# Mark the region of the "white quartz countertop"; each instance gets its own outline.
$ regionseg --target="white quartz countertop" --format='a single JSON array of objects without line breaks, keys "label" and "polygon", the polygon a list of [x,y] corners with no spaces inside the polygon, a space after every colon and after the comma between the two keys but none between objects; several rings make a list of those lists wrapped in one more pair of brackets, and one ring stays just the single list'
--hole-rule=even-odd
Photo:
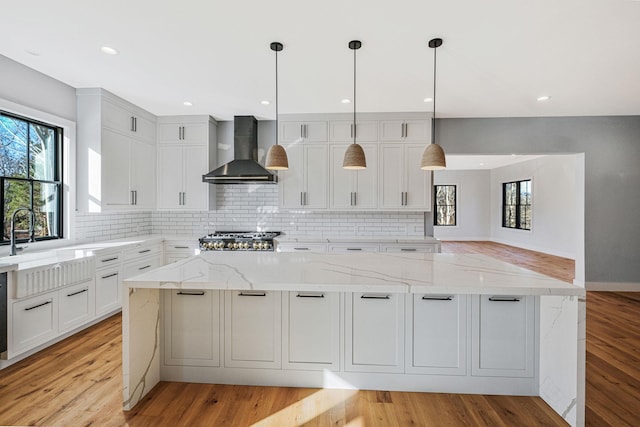
[{"label": "white quartz countertop", "polygon": [[282,235],[275,238],[276,243],[280,243],[284,244],[289,243],[391,243],[411,243],[415,244],[426,243],[436,243],[441,241],[439,239],[429,236],[424,237],[420,236],[406,236],[402,237],[390,236],[332,236],[325,237],[303,236],[292,236]]},{"label": "white quartz countertop", "polygon": [[135,288],[259,290],[264,291],[319,291],[397,293],[464,294],[536,295],[585,295],[585,289],[534,272],[481,255],[473,254],[411,254],[369,253],[347,254],[255,252],[205,252],[192,257],[125,280],[126,287]]},{"label": "white quartz countertop", "polygon": [[18,264],[14,263],[0,263],[0,273],[4,273],[7,272],[12,271],[18,268]]}]

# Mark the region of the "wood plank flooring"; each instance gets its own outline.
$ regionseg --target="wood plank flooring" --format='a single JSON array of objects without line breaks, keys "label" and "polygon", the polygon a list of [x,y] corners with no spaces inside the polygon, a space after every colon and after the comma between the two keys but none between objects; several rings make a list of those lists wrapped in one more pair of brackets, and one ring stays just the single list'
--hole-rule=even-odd
[{"label": "wood plank flooring", "polygon": [[[0,372],[0,425],[85,426],[347,426],[549,426],[566,425],[540,398],[527,397],[333,390],[177,383],[161,382],[132,412],[121,411],[121,316],[117,315]],[[587,397],[586,420],[588,426],[640,426],[640,337],[640,294],[589,292],[587,298]],[[485,253],[499,257],[531,256],[528,252],[506,246],[502,248],[489,244]],[[482,245],[475,242],[451,245],[447,241],[442,251],[482,252]],[[534,264],[526,268],[552,270],[555,261],[551,258],[538,267]],[[558,275],[567,275],[563,261],[559,260]]]}]

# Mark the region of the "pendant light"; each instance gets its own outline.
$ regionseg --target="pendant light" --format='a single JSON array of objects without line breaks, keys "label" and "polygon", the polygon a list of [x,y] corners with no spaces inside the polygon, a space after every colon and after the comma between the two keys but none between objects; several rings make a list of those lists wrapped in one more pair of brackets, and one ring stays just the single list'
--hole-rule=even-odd
[{"label": "pendant light", "polygon": [[283,50],[283,46],[282,43],[276,42],[272,42],[270,45],[271,50],[275,51],[275,79],[276,83],[275,86],[276,90],[275,101],[276,116],[275,131],[275,144],[270,147],[267,153],[265,165],[266,169],[273,170],[288,170],[288,160],[285,148],[278,144],[278,130],[279,126],[278,121],[278,64],[277,60],[278,52]]},{"label": "pendant light", "polygon": [[431,143],[426,148],[423,153],[421,163],[421,170],[440,170],[446,168],[446,163],[445,154],[441,146],[436,143],[435,134],[435,126],[436,122],[435,118],[436,110],[436,49],[441,46],[444,41],[440,38],[435,38],[429,41],[428,46],[434,50],[434,54],[433,93],[433,111],[431,127]]},{"label": "pendant light", "polygon": [[353,100],[353,143],[349,145],[344,155],[343,166],[344,169],[355,170],[366,169],[366,160],[364,150],[356,141],[357,137],[356,118],[356,50],[360,48],[362,44],[361,41],[355,40],[349,42],[348,47],[353,50],[354,58],[354,64],[353,69],[354,75],[353,80],[354,82],[353,87],[354,91]]}]

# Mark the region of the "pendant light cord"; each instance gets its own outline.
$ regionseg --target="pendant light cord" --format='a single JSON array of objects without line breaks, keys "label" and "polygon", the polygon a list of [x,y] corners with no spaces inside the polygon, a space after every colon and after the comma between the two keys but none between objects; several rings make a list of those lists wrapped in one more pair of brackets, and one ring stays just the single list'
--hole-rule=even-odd
[{"label": "pendant light cord", "polygon": [[353,99],[353,128],[354,126],[353,133],[353,142],[355,145],[357,136],[356,113],[356,54],[357,48],[353,49],[354,55],[354,65],[353,70],[354,68],[353,85],[354,94]]},{"label": "pendant light cord", "polygon": [[437,45],[434,49],[434,61],[433,84],[433,105],[431,137],[432,143],[433,145],[435,142],[435,130],[436,108],[436,68],[437,54],[436,56],[437,49]]},{"label": "pendant light cord", "polygon": [[278,85],[278,51],[276,48],[275,53],[275,80],[276,80],[275,84],[276,92],[275,99],[276,121],[276,133],[275,131],[276,139],[275,144],[278,145],[279,136],[278,121],[278,92],[279,94]]}]

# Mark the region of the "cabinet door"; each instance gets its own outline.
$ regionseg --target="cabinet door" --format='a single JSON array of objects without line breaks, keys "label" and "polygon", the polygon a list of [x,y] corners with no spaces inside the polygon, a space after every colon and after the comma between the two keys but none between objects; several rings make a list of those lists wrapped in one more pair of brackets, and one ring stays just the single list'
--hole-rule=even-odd
[{"label": "cabinet door", "polygon": [[13,303],[13,349],[14,353],[19,353],[35,347],[53,338],[57,335],[58,318],[58,310],[57,291]]},{"label": "cabinet door", "polygon": [[347,243],[341,243],[337,244],[328,244],[328,252],[339,253],[362,253],[364,252],[368,253],[379,252],[379,244]]},{"label": "cabinet door", "polygon": [[300,208],[303,202],[304,182],[306,164],[304,164],[304,147],[300,144],[290,144],[285,147],[287,152],[289,166],[288,170],[278,172],[279,183],[278,181],[279,190],[280,206],[284,208]]},{"label": "cabinet door", "polygon": [[437,253],[439,252],[437,244],[385,244],[381,245],[381,252],[400,253]]},{"label": "cabinet door", "polygon": [[425,145],[430,143],[431,136],[430,138],[431,133],[430,120],[405,120],[405,135],[404,140],[409,141],[422,141]]},{"label": "cabinet door", "polygon": [[473,297],[472,313],[474,329],[472,337],[472,375],[477,376],[512,377],[532,377],[534,373],[534,341],[535,329],[534,320],[535,296],[511,296],[481,295]]},{"label": "cabinet door", "polygon": [[184,171],[183,164],[183,147],[173,145],[159,146],[158,151],[158,209],[178,209],[182,208],[183,176]]},{"label": "cabinet door", "polygon": [[214,290],[171,290],[164,293],[163,329],[165,341],[164,348],[164,360],[166,365],[195,366],[220,366],[220,340],[221,314],[220,291]]},{"label": "cabinet door", "polygon": [[[332,121],[329,123],[330,133],[330,140],[336,142],[352,142],[354,138],[354,130],[352,121],[340,121]],[[355,130],[357,142],[375,142],[378,138],[378,125],[377,121],[357,121]]]},{"label": "cabinet door", "polygon": [[186,146],[183,152],[183,187],[182,208],[189,210],[208,210],[209,206],[209,188],[210,184],[202,182],[202,175],[208,172],[208,146]]},{"label": "cabinet door", "polygon": [[354,208],[354,196],[356,175],[357,171],[343,169],[342,167],[345,151],[349,144],[332,144],[330,147],[330,170],[329,174],[330,186],[329,188],[330,208],[337,209],[350,209]]},{"label": "cabinet door", "polygon": [[381,208],[403,208],[404,177],[405,171],[403,147],[401,143],[392,144],[380,144],[380,158],[379,184],[380,194],[379,203]]},{"label": "cabinet door", "polygon": [[141,115],[134,112],[133,114],[134,120],[134,130],[132,136],[146,143],[151,144],[156,144],[156,125],[155,121],[153,121]]},{"label": "cabinet door", "polygon": [[94,317],[94,294],[93,296],[94,285],[93,278],[92,280],[62,289],[58,291],[59,309],[59,332],[61,333],[81,325],[85,323]]},{"label": "cabinet door", "polygon": [[109,269],[96,272],[95,287],[95,314],[98,316],[119,309],[121,305],[122,296],[121,295],[120,268]]},{"label": "cabinet door", "polygon": [[174,143],[182,141],[182,123],[158,123],[158,142],[163,143]]},{"label": "cabinet door", "polygon": [[[296,122],[279,122],[279,138],[281,143],[297,142],[301,142],[304,138],[303,139],[304,131],[304,122],[294,121]],[[289,150],[287,148],[287,154],[289,154]]]},{"label": "cabinet door", "polygon": [[242,291],[227,291],[225,298],[225,366],[234,367],[261,368],[270,368],[279,369],[281,364],[281,292]]},{"label": "cabinet door", "polygon": [[305,146],[305,154],[304,158],[305,170],[305,208],[314,209],[323,209],[327,207],[328,191],[328,147],[324,144],[314,144]]},{"label": "cabinet door", "polygon": [[406,373],[460,375],[466,375],[467,304],[465,295],[435,295],[415,294],[409,297],[407,308],[407,320]]},{"label": "cabinet door", "polygon": [[182,125],[182,142],[186,144],[197,145],[203,145],[207,146],[209,139],[209,126],[208,121],[204,121],[201,123],[186,123]]},{"label": "cabinet door", "polygon": [[135,141],[132,141],[131,146],[132,167],[131,174],[131,190],[134,191],[134,202],[135,208],[142,209],[152,209],[155,207],[156,187],[156,151],[155,146],[148,144]]},{"label": "cabinet door", "polygon": [[102,101],[102,123],[103,127],[106,127],[121,133],[128,134],[132,133],[134,129],[134,116],[129,109],[103,98]]},{"label": "cabinet door", "polygon": [[[130,171],[131,167],[130,146],[130,142],[129,138],[118,133],[107,130],[102,130],[102,151],[101,156],[102,178],[102,207],[107,208],[116,209],[130,206],[132,200],[130,189]],[[100,191],[97,189],[90,189],[90,191]]]},{"label": "cabinet door", "polygon": [[322,370],[322,369],[339,370],[340,318],[340,306],[339,293],[333,292],[286,292],[282,294],[284,299],[283,340],[283,368],[288,369]]},{"label": "cabinet door", "polygon": [[367,165],[367,169],[355,171],[356,180],[355,185],[355,195],[354,200],[356,209],[373,209],[377,208],[378,194],[378,144],[361,144],[365,153]]},{"label": "cabinet door", "polygon": [[384,120],[379,122],[379,137],[381,141],[401,141],[404,137],[404,126],[405,122],[402,120]]},{"label": "cabinet door", "polygon": [[345,371],[402,373],[404,370],[404,294],[395,294],[348,293],[346,299],[345,322]]},{"label": "cabinet door", "polygon": [[431,194],[432,190],[431,185],[431,171],[425,171],[420,168],[421,158],[426,145],[420,144],[407,144],[405,147],[405,154],[404,167],[406,175],[405,189],[406,193],[406,198],[405,209],[428,211],[432,211],[431,200]]}]

